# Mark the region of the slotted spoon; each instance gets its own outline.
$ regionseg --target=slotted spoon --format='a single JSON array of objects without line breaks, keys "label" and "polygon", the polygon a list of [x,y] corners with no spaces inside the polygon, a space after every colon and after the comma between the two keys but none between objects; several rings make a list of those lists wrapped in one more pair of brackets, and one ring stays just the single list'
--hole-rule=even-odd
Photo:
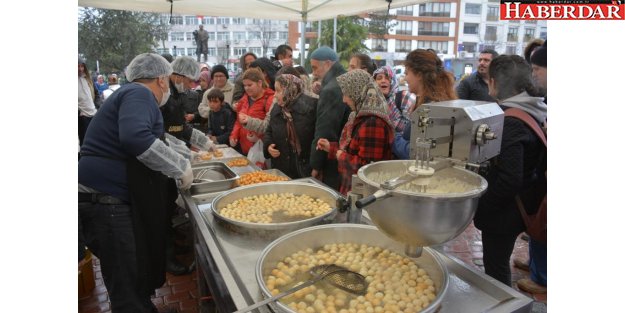
[{"label": "slotted spoon", "polygon": [[366,294],[368,284],[363,276],[358,273],[349,270],[343,267],[333,264],[325,264],[316,266],[309,271],[313,278],[301,284],[291,288],[279,294],[237,311],[233,313],[247,312],[277,300],[293,293],[308,286],[312,285],[321,280],[323,280],[338,288],[354,294],[362,295]]}]

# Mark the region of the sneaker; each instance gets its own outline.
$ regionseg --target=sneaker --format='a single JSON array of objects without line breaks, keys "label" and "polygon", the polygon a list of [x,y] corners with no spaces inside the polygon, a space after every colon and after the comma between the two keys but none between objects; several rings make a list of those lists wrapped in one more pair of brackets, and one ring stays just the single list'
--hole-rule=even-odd
[{"label": "sneaker", "polygon": [[529,261],[523,260],[519,258],[514,258],[513,261],[514,266],[519,269],[529,272]]},{"label": "sneaker", "polygon": [[528,279],[524,278],[517,281],[517,285],[519,289],[529,293],[536,294],[543,294],[547,293],[547,287],[543,286],[540,285],[534,282],[530,279]]}]

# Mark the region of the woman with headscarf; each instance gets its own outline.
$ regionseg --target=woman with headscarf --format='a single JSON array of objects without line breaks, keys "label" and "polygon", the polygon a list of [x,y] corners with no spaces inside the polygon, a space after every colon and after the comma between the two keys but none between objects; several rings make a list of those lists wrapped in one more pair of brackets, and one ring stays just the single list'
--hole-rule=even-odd
[{"label": "woman with headscarf", "polygon": [[351,177],[357,172],[359,168],[371,162],[391,159],[392,155],[391,150],[394,134],[394,127],[388,116],[388,110],[386,101],[381,91],[368,73],[360,68],[341,75],[336,78],[343,95],[343,101],[349,106],[352,111],[342,131],[339,142],[330,142],[323,137],[318,140],[316,148],[328,152],[328,159],[336,158],[338,162],[338,169],[341,179],[340,192],[346,195],[351,189]]},{"label": "woman with headscarf", "polygon": [[397,81],[396,75],[390,66],[383,66],[374,71],[373,78],[382,92],[388,104],[389,118],[395,127],[395,131],[396,135],[401,135],[406,125],[410,123],[409,116],[413,106],[415,105],[416,97],[407,90],[401,91]]},{"label": "woman with headscarf", "polygon": [[305,88],[304,83],[299,77],[291,74],[281,74],[276,80],[274,98],[277,104],[270,112],[270,121],[265,133],[264,142],[264,155],[267,159],[271,158],[272,167],[278,169],[292,178],[309,177],[312,170],[309,165],[310,152],[313,139],[316,120],[317,99],[304,93]]}]

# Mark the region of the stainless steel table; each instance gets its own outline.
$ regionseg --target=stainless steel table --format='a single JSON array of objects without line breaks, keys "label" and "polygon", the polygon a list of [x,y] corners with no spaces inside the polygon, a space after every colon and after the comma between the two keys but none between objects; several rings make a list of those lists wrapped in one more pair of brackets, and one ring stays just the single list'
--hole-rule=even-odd
[{"label": "stainless steel table", "polygon": [[[199,267],[203,269],[199,279],[205,279],[208,286],[220,312],[231,312],[248,306],[262,299],[261,293],[255,278],[255,263],[263,250],[273,239],[235,234],[216,223],[211,212],[211,202],[219,193],[195,196],[183,193],[183,198],[190,213],[196,236],[196,255]],[[513,289],[466,265],[458,259],[443,252],[442,247],[434,247],[440,254],[450,274],[450,284],[442,303],[439,312],[456,312],[460,313],[481,312],[530,312],[533,300]],[[345,215],[339,214],[336,219],[337,222],[345,222]],[[314,183],[320,183],[310,177],[299,181]],[[272,312],[268,307],[263,307],[258,312]],[[367,223],[366,211],[362,221]]]}]

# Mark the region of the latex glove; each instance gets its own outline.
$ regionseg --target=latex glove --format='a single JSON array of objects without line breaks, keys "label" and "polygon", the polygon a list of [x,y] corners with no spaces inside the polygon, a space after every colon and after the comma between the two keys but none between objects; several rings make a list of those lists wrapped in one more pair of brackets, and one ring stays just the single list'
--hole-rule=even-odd
[{"label": "latex glove", "polygon": [[202,149],[207,151],[211,151],[215,150],[215,143],[211,140],[210,136],[206,136],[207,140],[205,144],[201,147]]},{"label": "latex glove", "polygon": [[280,156],[280,151],[275,148],[275,144],[271,144],[268,148],[268,151],[270,155],[274,158],[276,158]]},{"label": "latex glove", "polygon": [[194,178],[191,166],[187,166],[183,174],[179,179],[179,188],[183,190],[188,190],[191,186]]}]

